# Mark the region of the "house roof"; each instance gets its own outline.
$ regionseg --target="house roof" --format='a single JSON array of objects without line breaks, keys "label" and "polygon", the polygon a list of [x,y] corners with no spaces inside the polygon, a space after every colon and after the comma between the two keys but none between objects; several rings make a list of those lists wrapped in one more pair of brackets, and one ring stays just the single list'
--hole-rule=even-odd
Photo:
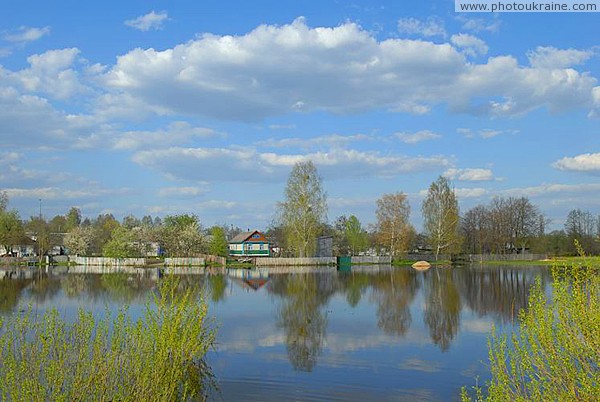
[{"label": "house roof", "polygon": [[230,240],[229,243],[242,243],[249,240],[253,234],[257,233],[264,237],[264,235],[260,232],[258,230],[254,230],[254,231],[243,232],[239,234]]}]

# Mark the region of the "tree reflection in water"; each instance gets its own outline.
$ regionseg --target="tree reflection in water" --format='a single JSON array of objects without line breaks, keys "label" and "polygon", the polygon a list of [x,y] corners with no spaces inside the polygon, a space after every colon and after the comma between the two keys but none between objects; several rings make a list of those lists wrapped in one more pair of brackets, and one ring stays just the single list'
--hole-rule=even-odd
[{"label": "tree reflection in water", "polygon": [[403,336],[408,330],[412,322],[412,316],[409,308],[419,288],[419,283],[415,271],[409,268],[394,268],[387,273],[378,275],[374,277],[373,286],[374,286],[373,299],[377,304],[378,327],[386,334],[397,335]]},{"label": "tree reflection in water", "polygon": [[452,341],[456,335],[459,329],[460,323],[461,301],[459,292],[454,282],[454,269],[435,267],[425,273],[425,296],[426,302],[424,310],[424,321],[429,330],[432,341],[444,352],[448,350]]},{"label": "tree reflection in water", "polygon": [[17,305],[21,297],[21,294],[23,291],[32,281],[31,279],[15,279],[5,278],[0,280],[0,312],[12,312]]},{"label": "tree reflection in water", "polygon": [[333,283],[331,275],[313,274],[298,274],[294,275],[282,275],[270,282],[270,289],[283,298],[278,310],[277,325],[284,330],[286,338],[286,345],[289,359],[294,369],[309,372],[316,366],[318,356],[321,354],[324,341],[326,335],[327,317],[323,307],[334,292]]}]

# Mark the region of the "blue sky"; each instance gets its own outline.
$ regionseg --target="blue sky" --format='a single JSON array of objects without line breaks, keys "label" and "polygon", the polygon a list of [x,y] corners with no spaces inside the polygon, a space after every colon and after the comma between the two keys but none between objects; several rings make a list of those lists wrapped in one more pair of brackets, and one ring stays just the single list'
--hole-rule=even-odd
[{"label": "blue sky", "polygon": [[570,209],[581,208],[600,213],[600,26],[597,13],[561,14],[509,13],[504,14],[454,13],[454,1],[129,1],[125,2],[35,1],[5,1],[0,7],[0,185],[23,218],[38,214],[40,198],[45,217],[66,213],[71,206],[80,207],[84,216],[112,213],[115,217],[196,213],[205,227],[216,223],[264,229],[271,221],[278,201],[282,201],[286,178],[295,162],[311,159],[318,166],[328,196],[330,221],[340,214],[356,214],[364,224],[375,222],[375,201],[385,193],[406,192],[412,208],[411,221],[420,229],[420,206],[427,186],[441,174],[451,178],[463,212],[496,196],[527,196],[548,216],[554,228],[560,228]]}]

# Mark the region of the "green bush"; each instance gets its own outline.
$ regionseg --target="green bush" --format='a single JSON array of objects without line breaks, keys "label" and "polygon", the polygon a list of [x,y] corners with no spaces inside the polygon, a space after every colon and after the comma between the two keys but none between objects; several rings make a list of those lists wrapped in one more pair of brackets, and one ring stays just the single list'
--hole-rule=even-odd
[{"label": "green bush", "polygon": [[101,320],[81,310],[72,324],[64,320],[55,309],[48,311],[38,320],[33,319],[31,312],[16,314],[0,323],[0,399],[15,401],[78,401],[82,400],[139,401],[167,401],[204,399],[214,384],[211,370],[205,363],[204,356],[214,343],[215,332],[207,316],[207,306],[202,298],[194,295],[191,290],[178,292],[178,279],[169,278],[162,283],[153,301],[147,303],[144,316],[134,323],[123,309],[113,319],[109,311]]},{"label": "green bush", "polygon": [[[492,378],[484,389],[476,387],[474,399],[480,401],[597,401],[600,394],[600,278],[597,266],[586,263],[568,267],[553,267],[553,296],[549,301],[538,280],[531,292],[528,311],[520,311],[519,319],[520,327],[511,336],[499,335],[494,331],[490,340],[489,355]],[[463,401],[473,400],[464,387],[461,395]]]}]

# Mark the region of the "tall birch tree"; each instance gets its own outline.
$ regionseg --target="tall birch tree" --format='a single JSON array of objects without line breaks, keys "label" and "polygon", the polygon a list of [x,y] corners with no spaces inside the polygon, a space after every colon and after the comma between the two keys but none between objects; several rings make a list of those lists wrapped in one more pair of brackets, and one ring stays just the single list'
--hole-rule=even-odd
[{"label": "tall birch tree", "polygon": [[377,227],[376,234],[378,244],[388,250],[392,257],[400,255],[407,250],[411,237],[414,233],[414,230],[408,221],[410,211],[410,207],[405,193],[386,194],[377,200],[377,208],[376,212],[377,220]]},{"label": "tall birch tree", "polygon": [[441,175],[437,180],[430,185],[427,195],[422,205],[422,211],[424,222],[424,231],[434,252],[436,261],[442,251],[453,252],[459,245],[459,211],[457,199],[454,190],[450,186],[449,180]]},{"label": "tall birch tree", "polygon": [[285,201],[279,204],[281,222],[284,230],[287,245],[298,257],[305,257],[310,256],[315,252],[316,240],[322,229],[327,218],[327,209],[326,194],[322,186],[322,180],[318,173],[316,168],[311,161],[296,163],[290,173],[285,191]]}]

